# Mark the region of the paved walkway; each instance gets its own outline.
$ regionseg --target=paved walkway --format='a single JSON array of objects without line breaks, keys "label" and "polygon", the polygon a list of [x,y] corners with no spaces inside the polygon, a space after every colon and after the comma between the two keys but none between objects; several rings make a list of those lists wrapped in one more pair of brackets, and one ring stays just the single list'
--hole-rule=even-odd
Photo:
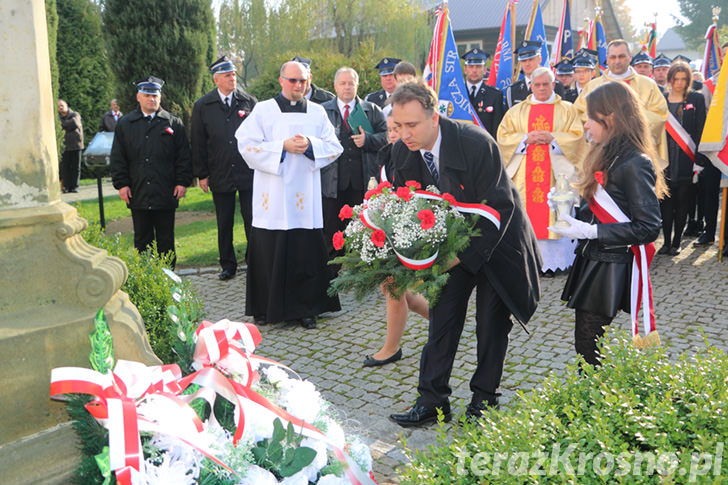
[{"label": "paved walkway", "polygon": [[[257,351],[262,355],[289,365],[303,377],[314,383],[326,399],[335,404],[348,430],[359,434],[370,443],[375,462],[375,475],[380,484],[396,483],[396,468],[406,463],[399,436],[405,436],[409,447],[423,448],[434,441],[434,430],[404,430],[386,420],[389,414],[403,410],[415,401],[420,351],[427,336],[427,322],[412,313],[403,341],[404,358],[399,362],[379,368],[361,368],[364,355],[376,351],[383,341],[385,329],[384,299],[381,295],[373,294],[360,303],[345,294],[342,300],[342,311],[320,321],[318,329],[310,330],[284,324],[275,324],[261,327],[263,340]],[[728,262],[717,263],[717,244],[707,249],[692,248],[692,239],[686,239],[679,257],[656,256],[651,273],[658,327],[662,339],[673,355],[704,346],[704,336],[713,345],[728,350]],[[550,372],[561,374],[568,363],[575,360],[573,345],[573,314],[559,299],[566,277],[562,275],[542,281],[541,303],[530,325],[532,332],[529,337],[517,324],[513,329],[503,377],[501,404],[507,407],[516,391],[532,389]],[[244,315],[245,287],[245,271],[240,271],[235,279],[227,282],[218,281],[216,267],[186,273],[203,299],[208,319],[251,320]],[[451,381],[453,412],[462,413],[470,398],[468,382],[474,367],[475,352],[474,323],[474,306],[472,301]],[[613,324],[629,329],[629,316],[621,313]]]}]

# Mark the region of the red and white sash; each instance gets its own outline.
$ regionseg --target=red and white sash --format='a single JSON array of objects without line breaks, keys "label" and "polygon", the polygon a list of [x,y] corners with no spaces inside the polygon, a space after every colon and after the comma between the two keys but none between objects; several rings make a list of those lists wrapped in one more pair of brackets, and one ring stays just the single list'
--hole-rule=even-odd
[{"label": "red and white sash", "polygon": [[[639,311],[642,310],[642,318],[645,336],[656,330],[651,283],[649,275],[649,267],[655,253],[654,243],[629,246],[634,254],[631,283],[631,309],[630,313],[633,326],[633,337],[639,337]],[[589,205],[592,211],[601,223],[620,223],[631,222],[629,218],[618,206],[609,194],[604,190],[602,186],[598,184],[596,193]]]}]

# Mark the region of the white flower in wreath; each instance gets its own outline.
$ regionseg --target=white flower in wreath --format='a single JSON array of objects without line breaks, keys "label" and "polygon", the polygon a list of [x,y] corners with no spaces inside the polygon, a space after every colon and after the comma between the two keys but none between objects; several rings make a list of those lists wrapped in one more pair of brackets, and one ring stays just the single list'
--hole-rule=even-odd
[{"label": "white flower in wreath", "polygon": [[349,454],[363,470],[367,471],[372,469],[373,463],[369,446],[365,444],[358,440],[356,440],[351,443],[349,450]]},{"label": "white flower in wreath", "polygon": [[341,426],[335,421],[329,418],[327,421],[327,431],[326,435],[332,442],[337,448],[343,449],[346,443],[345,433]]},{"label": "white flower in wreath", "polygon": [[199,468],[189,468],[189,464],[184,461],[174,460],[169,453],[165,453],[161,464],[155,465],[149,461],[145,461],[144,472],[141,483],[151,485],[164,484],[189,485],[196,485],[199,474]]},{"label": "white flower in wreath", "polygon": [[250,465],[247,469],[245,475],[239,485],[277,485],[279,483],[274,475],[270,472],[256,465]]},{"label": "white flower in wreath", "polygon": [[273,422],[275,418],[272,412],[267,410],[260,406],[253,403],[248,404],[244,405],[245,425],[243,435],[243,439],[256,443],[262,440],[271,438],[273,435]]},{"label": "white flower in wreath", "polygon": [[333,474],[327,474],[320,478],[317,484],[320,485],[351,485],[349,479],[345,476],[340,477]]},{"label": "white flower in wreath", "polygon": [[269,366],[263,371],[268,380],[272,385],[277,386],[282,382],[289,379],[288,373],[282,369],[274,365]]},{"label": "white flower in wreath", "polygon": [[301,447],[308,447],[314,450],[317,454],[311,464],[310,464],[299,472],[305,476],[309,482],[315,482],[318,472],[327,465],[328,460],[327,447],[325,443],[320,440],[310,438],[304,438],[301,443]]},{"label": "white flower in wreath", "polygon": [[302,420],[309,422],[313,422],[320,412],[322,401],[320,394],[315,388],[313,384],[307,381],[300,381],[289,379],[281,384],[281,388],[280,403],[288,412]]}]

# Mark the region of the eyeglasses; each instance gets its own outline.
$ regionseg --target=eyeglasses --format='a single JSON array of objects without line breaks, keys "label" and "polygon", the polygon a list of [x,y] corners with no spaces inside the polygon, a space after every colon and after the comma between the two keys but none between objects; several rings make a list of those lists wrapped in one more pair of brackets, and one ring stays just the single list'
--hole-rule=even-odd
[{"label": "eyeglasses", "polygon": [[299,83],[304,84],[309,80],[305,79],[291,78],[285,76],[281,76],[282,78],[286,80],[291,84],[295,84]]}]

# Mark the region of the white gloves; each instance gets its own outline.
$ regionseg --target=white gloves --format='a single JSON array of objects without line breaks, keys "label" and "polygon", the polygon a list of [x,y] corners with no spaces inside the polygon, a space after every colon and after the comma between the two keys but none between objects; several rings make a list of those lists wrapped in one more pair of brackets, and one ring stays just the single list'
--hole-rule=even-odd
[{"label": "white gloves", "polygon": [[562,219],[570,224],[570,226],[566,228],[552,227],[548,227],[549,230],[556,233],[571,239],[597,239],[597,225],[583,222],[574,218],[567,214],[562,215]]}]

